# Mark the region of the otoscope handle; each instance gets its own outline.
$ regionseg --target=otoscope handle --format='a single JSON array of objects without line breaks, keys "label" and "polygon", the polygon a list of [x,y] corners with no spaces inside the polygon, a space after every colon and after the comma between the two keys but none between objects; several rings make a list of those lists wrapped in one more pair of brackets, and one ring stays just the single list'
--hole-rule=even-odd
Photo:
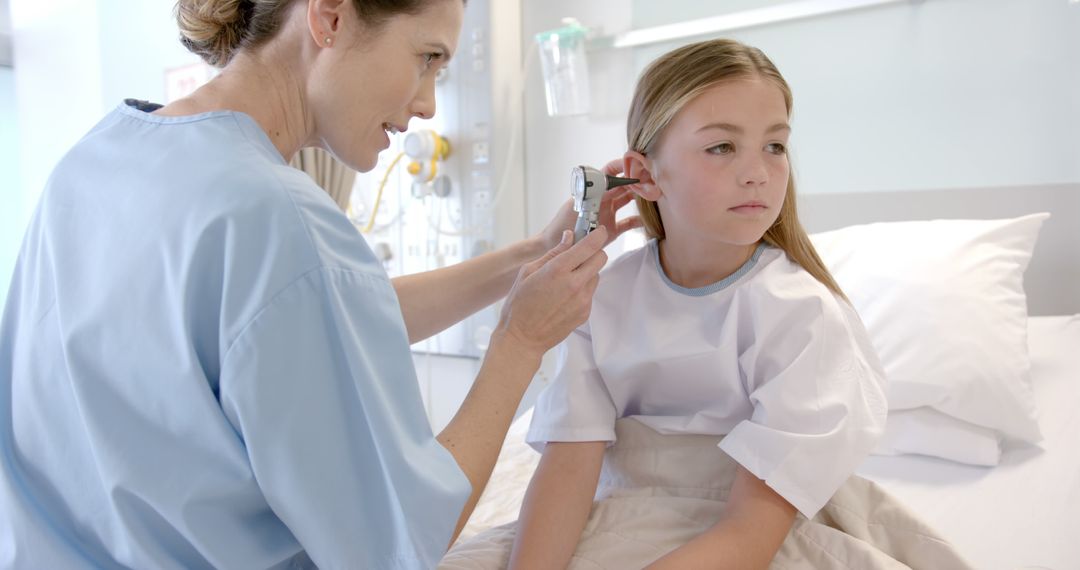
[{"label": "otoscope handle", "polygon": [[590,221],[584,216],[578,216],[574,230],[574,243],[578,242],[586,236],[590,229]]}]

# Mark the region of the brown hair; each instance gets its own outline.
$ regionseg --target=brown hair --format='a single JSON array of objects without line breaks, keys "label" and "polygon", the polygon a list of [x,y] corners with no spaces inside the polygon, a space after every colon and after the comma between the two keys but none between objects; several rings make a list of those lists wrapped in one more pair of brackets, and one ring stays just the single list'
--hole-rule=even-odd
[{"label": "brown hair", "polygon": [[[190,51],[198,55],[211,65],[221,67],[227,64],[241,49],[257,47],[272,38],[280,28],[285,12],[296,0],[177,0],[175,11],[181,35],[181,42]],[[401,14],[415,15],[421,12],[432,0],[353,0],[353,4],[359,17],[369,29],[376,30],[392,17]]]},{"label": "brown hair", "polygon": [[[724,81],[758,77],[772,81],[781,90],[789,117],[792,111],[793,101],[791,89],[774,64],[758,49],[729,39],[717,39],[691,44],[669,52],[650,64],[639,79],[633,97],[627,123],[627,148],[645,155],[654,150],[663,130],[686,104],[706,90]],[[787,255],[837,295],[846,297],[821,260],[798,219],[794,177],[790,175],[782,208],[776,221],[762,237],[765,242],[785,251]],[[658,205],[639,196],[635,199],[647,236],[660,240],[666,237]]]}]

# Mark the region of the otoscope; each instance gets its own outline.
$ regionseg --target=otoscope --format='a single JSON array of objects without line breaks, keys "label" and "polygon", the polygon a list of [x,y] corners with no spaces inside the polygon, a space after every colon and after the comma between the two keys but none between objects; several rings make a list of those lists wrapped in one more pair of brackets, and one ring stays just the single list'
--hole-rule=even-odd
[{"label": "otoscope", "polygon": [[618,177],[607,175],[594,168],[586,166],[578,166],[572,169],[572,195],[574,199],[574,209],[578,214],[574,232],[574,239],[575,243],[597,228],[602,197],[607,190],[621,186],[639,182],[638,179]]}]

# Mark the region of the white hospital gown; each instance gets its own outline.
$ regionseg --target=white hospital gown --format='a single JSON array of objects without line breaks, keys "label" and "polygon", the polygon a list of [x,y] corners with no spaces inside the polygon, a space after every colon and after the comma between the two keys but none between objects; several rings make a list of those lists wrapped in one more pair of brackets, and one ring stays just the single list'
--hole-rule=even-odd
[{"label": "white hospital gown", "polygon": [[883,373],[863,326],[853,309],[778,249],[762,245],[736,273],[716,284],[692,290],[671,283],[659,264],[656,241],[623,256],[603,272],[588,322],[570,335],[561,348],[558,376],[539,398],[526,441],[540,450],[545,442],[615,441],[614,421],[631,416],[661,433],[724,435],[720,448],[810,518],[825,504],[871,450],[883,430],[887,411]]},{"label": "white hospital gown", "polygon": [[471,487],[453,457],[436,441],[424,413],[397,296],[381,264],[333,201],[305,174],[288,166],[258,124],[245,114],[223,111],[187,117],[161,117],[121,104],[68,153],[53,174],[25,237],[0,329],[0,568],[261,568],[296,567],[406,569],[433,567],[444,551]]}]

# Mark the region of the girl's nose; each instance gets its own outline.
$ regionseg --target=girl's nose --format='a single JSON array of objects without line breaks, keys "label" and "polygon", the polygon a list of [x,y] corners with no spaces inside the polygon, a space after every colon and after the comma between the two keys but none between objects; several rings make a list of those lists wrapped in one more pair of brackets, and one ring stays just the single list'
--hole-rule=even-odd
[{"label": "girl's nose", "polygon": [[760,186],[768,182],[768,173],[764,161],[759,157],[748,157],[743,163],[739,171],[739,183],[741,186],[752,187]]}]

